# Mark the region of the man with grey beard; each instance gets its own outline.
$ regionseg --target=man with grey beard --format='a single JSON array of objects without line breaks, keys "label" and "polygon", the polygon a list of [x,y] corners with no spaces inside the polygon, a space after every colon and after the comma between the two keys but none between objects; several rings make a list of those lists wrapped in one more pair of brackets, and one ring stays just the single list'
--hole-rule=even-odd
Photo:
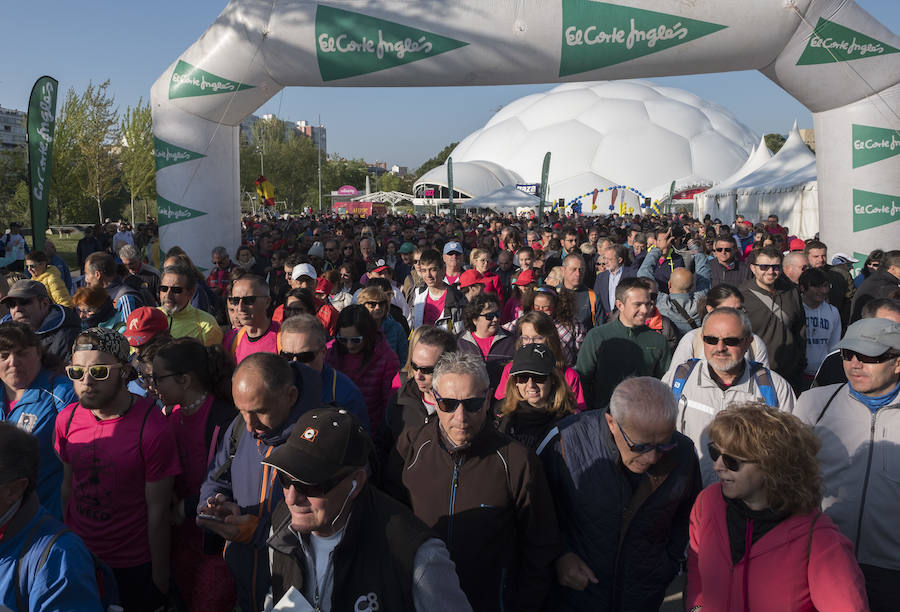
[{"label": "man with grey beard", "polygon": [[769,406],[792,412],[796,396],[785,379],[761,364],[746,360],[746,353],[753,339],[750,321],[743,311],[727,307],[720,307],[706,316],[701,330],[704,353],[704,359],[692,359],[680,364],[673,363],[662,380],[672,387],[678,406],[676,429],[693,440],[699,457],[704,487],[718,480],[706,448],[709,442],[708,428],[716,413],[733,403],[743,403],[762,399]]}]

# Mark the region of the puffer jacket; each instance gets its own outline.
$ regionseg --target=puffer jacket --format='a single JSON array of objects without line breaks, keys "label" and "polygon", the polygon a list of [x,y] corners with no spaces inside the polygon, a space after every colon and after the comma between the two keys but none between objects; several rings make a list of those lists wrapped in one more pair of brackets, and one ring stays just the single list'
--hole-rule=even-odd
[{"label": "puffer jacket", "polygon": [[357,385],[365,400],[372,430],[377,430],[392,393],[392,382],[401,367],[396,353],[389,346],[382,332],[378,332],[378,337],[369,360],[364,359],[363,355],[341,354],[334,341],[329,342],[325,357],[326,363],[346,375]]},{"label": "puffer jacket", "polygon": [[852,303],[850,322],[854,322],[858,320],[862,317],[862,308],[870,301],[875,299],[884,298],[900,287],[900,279],[894,276],[885,269],[880,268],[870,274],[868,278],[862,282],[860,286],[856,291]]},{"label": "puffer jacket", "polygon": [[495,390],[500,381],[504,368],[513,358],[515,351],[516,336],[499,327],[492,341],[488,355],[484,356],[471,331],[466,331],[458,337],[457,344],[460,352],[474,355],[483,360],[485,363],[490,382],[490,387]]},{"label": "puffer jacket", "polygon": [[[73,342],[82,330],[82,324],[75,311],[57,304],[51,304],[49,311],[36,333],[40,339],[44,352],[53,355],[65,363],[70,363]],[[0,323],[5,323],[12,320],[11,315],[7,314],[1,319]]]},{"label": "puffer jacket", "polygon": [[[560,520],[564,552],[576,553],[600,580],[580,592],[555,584],[549,599],[558,611],[656,612],[662,604],[666,589],[679,570],[687,543],[690,511],[701,486],[697,455],[690,439],[674,431],[675,449],[666,453],[645,475],[631,479],[625,475],[617,447],[602,411],[588,411],[563,420],[548,436],[541,454]],[[637,489],[632,488],[631,481],[639,482]]]},{"label": "puffer jacket", "polygon": [[62,278],[58,269],[52,265],[48,265],[47,269],[41,274],[34,277],[34,280],[42,283],[45,287],[52,301],[53,302],[69,308],[73,307],[72,297]]}]

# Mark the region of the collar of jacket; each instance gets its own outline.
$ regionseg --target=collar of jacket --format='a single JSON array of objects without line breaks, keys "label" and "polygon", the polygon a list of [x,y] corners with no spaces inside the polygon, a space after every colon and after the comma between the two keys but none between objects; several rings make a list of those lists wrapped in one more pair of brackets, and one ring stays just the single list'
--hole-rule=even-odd
[{"label": "collar of jacket", "polygon": [[[668,452],[662,454],[659,460],[644,473],[651,481],[652,488],[655,490],[668,476],[677,466],[676,454],[680,448],[677,447]],[[611,430],[604,417],[603,422],[605,431],[601,437],[602,443],[606,446],[610,453],[610,457],[614,459],[621,469],[627,469],[622,461],[622,458]],[[673,438],[676,434],[673,427]]]},{"label": "collar of jacket", "polygon": [[4,540],[8,541],[23,530],[28,524],[38,511],[40,504],[36,492],[32,491],[27,498],[23,500],[21,506],[9,522],[4,535]]},{"label": "collar of jacket", "polygon": [[621,321],[619,317],[615,317],[614,324],[622,328],[627,335],[631,336],[635,336],[645,331],[651,330],[651,328],[646,325],[642,325],[630,327],[625,326]]}]

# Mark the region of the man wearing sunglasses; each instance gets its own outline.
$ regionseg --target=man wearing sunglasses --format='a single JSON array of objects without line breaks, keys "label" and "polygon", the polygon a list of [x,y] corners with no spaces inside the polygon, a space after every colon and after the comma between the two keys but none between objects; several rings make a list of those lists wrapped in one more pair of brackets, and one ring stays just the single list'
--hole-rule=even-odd
[{"label": "man wearing sunglasses", "polygon": [[708,428],[716,414],[731,404],[763,400],[766,404],[789,412],[793,411],[795,396],[787,381],[761,364],[746,360],[746,354],[752,342],[752,331],[746,314],[734,308],[721,307],[706,315],[701,332],[704,356],[703,360],[691,359],[683,363],[672,365],[662,380],[671,387],[678,403],[677,429],[693,441],[700,459],[700,465],[704,487],[718,481],[711,459],[706,452],[708,440]]},{"label": "man wearing sunglasses", "polygon": [[900,534],[896,527],[896,518],[900,510],[898,487],[900,480],[900,323],[882,318],[866,318],[851,324],[838,346],[848,382],[811,389],[800,396],[794,414],[813,427],[823,443],[819,455],[824,480],[825,494],[822,508],[853,543],[856,556],[865,577],[871,610],[875,612],[895,610],[900,594]]},{"label": "man wearing sunglasses", "polygon": [[751,275],[748,264],[742,262],[738,256],[737,245],[735,238],[728,234],[719,234],[715,239],[713,246],[713,259],[710,263],[711,287],[724,283],[737,287],[747,280]]},{"label": "man wearing sunglasses", "polygon": [[358,387],[349,377],[326,364],[324,358],[329,337],[321,321],[311,314],[299,314],[286,319],[282,324],[279,331],[280,356],[290,362],[302,364],[319,374],[322,386],[321,405],[339,405],[358,418],[367,433],[370,427],[368,411],[363,397]]},{"label": "man wearing sunglasses", "polygon": [[286,443],[262,462],[275,470],[285,500],[277,505],[272,516],[272,536],[267,540],[272,559],[272,585],[269,602],[286,606],[291,603],[303,609],[340,610],[374,610],[467,611],[472,610],[461,590],[445,544],[405,507],[368,484],[371,442],[358,421],[344,409],[330,408],[313,409],[302,416]]},{"label": "man wearing sunglasses", "polygon": [[243,359],[252,354],[263,352],[278,354],[278,336],[279,324],[270,318],[268,308],[271,301],[269,287],[264,278],[254,275],[246,275],[234,282],[230,295],[226,298],[236,313],[236,317],[241,327],[233,329],[225,336],[224,345],[233,357],[236,363],[240,363]]},{"label": "man wearing sunglasses", "polygon": [[660,609],[670,581],[678,574],[688,541],[689,513],[702,484],[693,443],[675,430],[677,407],[670,389],[654,377],[635,377],[620,383],[612,395],[609,412],[594,410],[569,417],[552,430],[541,445],[540,452],[559,514],[559,523],[563,534],[564,550],[555,562],[557,583],[551,591],[549,601],[557,603],[554,609],[607,611]]},{"label": "man wearing sunglasses", "polygon": [[540,610],[550,586],[552,562],[560,550],[555,513],[545,475],[536,456],[523,445],[496,431],[487,415],[489,382],[484,362],[476,356],[457,352],[443,354],[435,366],[432,393],[436,403],[437,419],[418,429],[408,428],[400,437],[387,469],[386,478],[392,490],[400,492],[416,514],[444,540],[456,567],[462,589],[475,610]]},{"label": "man wearing sunglasses", "polygon": [[744,297],[744,308],[752,324],[753,332],[762,338],[766,345],[771,368],[787,380],[796,390],[802,385],[802,377],[806,362],[806,318],[798,290],[778,287],[777,281],[782,273],[782,254],[772,246],[752,251],[749,260],[752,277],[739,288]]},{"label": "man wearing sunglasses", "polygon": [[198,339],[206,346],[222,343],[222,331],[214,317],[205,311],[196,308],[190,303],[196,287],[196,278],[190,269],[181,265],[170,265],[163,268],[160,286],[160,310],[168,317],[170,334],[174,338],[189,337]]}]

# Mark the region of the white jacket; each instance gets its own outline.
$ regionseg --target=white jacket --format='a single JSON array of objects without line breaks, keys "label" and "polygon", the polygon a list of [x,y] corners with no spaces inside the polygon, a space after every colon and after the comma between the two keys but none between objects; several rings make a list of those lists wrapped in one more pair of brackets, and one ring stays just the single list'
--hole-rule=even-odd
[{"label": "white jacket", "polygon": [[[700,468],[704,487],[719,481],[707,452],[707,446],[709,442],[708,429],[716,413],[727,407],[730,403],[741,403],[763,399],[756,382],[756,378],[751,372],[745,359],[744,371],[727,390],[723,391],[710,376],[707,362],[701,359],[696,364],[685,382],[678,405],[678,414],[676,429],[693,440],[700,460]],[[788,382],[775,372],[769,371],[780,409],[790,412],[794,410],[795,396]],[[680,364],[674,362],[661,380],[671,387],[677,369]]]},{"label": "white jacket", "polygon": [[822,508],[853,543],[858,562],[896,571],[900,569],[900,530],[897,523],[900,512],[900,395],[890,404],[872,413],[869,408],[851,396],[847,383],[814,388],[803,393],[797,403],[795,414],[805,422],[813,426],[823,444],[819,456],[825,490]]}]

